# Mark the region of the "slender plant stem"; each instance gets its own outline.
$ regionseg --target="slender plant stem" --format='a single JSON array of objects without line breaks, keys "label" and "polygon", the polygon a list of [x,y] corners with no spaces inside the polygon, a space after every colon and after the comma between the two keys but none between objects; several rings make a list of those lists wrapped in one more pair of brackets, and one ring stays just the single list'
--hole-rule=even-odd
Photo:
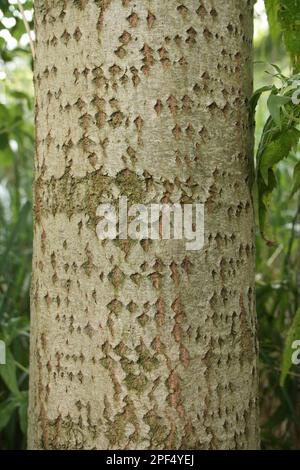
[{"label": "slender plant stem", "polygon": [[24,10],[20,0],[17,0],[17,3],[23,20],[27,34],[28,34],[30,46],[31,48],[33,60],[35,57],[35,51],[34,44],[31,32],[27,19],[26,19]]}]

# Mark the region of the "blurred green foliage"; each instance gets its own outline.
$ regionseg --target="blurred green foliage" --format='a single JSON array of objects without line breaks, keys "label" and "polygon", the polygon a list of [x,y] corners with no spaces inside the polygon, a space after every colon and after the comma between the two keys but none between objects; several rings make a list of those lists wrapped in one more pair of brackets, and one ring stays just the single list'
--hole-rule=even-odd
[{"label": "blurred green foliage", "polygon": [[[284,150],[280,155],[271,153],[271,159],[267,159],[267,167],[270,175],[271,168],[274,189],[268,194],[269,200],[266,206],[265,222],[272,230],[272,238],[276,243],[271,245],[265,242],[259,232],[257,236],[257,307],[260,349],[260,396],[262,435],[262,447],[268,449],[298,449],[300,445],[300,367],[291,365],[290,338],[294,336],[298,323],[295,319],[300,306],[300,198],[293,177],[294,168],[300,160],[299,146],[288,145],[288,151]],[[300,48],[300,36],[297,32],[298,43],[294,44],[289,38],[294,37],[296,20],[300,13],[300,0],[265,0],[270,29],[256,39],[255,46],[256,65],[255,70],[255,90],[270,85],[275,96],[285,95],[286,84],[281,75],[288,77],[297,72]],[[258,160],[256,161],[257,179],[258,185],[261,171],[261,147],[266,137],[270,141],[281,134],[286,125],[299,129],[298,111],[300,104],[291,111],[295,119],[287,120],[283,109],[279,106],[274,114],[267,92],[259,101],[256,117],[256,139]],[[276,64],[275,71],[273,66],[268,65],[270,62]],[[290,196],[294,185],[294,195]]]},{"label": "blurred green foliage", "polygon": [[[29,298],[32,246],[31,188],[34,147],[32,60],[23,22],[16,0],[0,0],[0,332],[0,340],[6,341],[7,365],[0,365],[0,449],[18,449],[26,447],[26,426],[28,379],[29,335]],[[277,164],[272,166],[277,183],[269,202],[268,218],[276,245],[268,245],[257,231],[257,306],[260,348],[260,389],[262,436],[262,447],[268,449],[295,449],[300,447],[300,366],[291,366],[291,342],[299,328],[300,288],[300,204],[299,190],[291,197],[294,168],[300,160],[300,151],[294,148],[285,160],[275,158]],[[255,89],[269,86],[276,96],[273,86],[280,88],[280,80],[273,74],[274,68],[267,63],[275,63],[286,77],[298,72],[300,40],[299,32],[300,0],[265,0],[271,29],[264,29],[255,38]],[[275,122],[283,109],[268,108],[268,92],[259,99],[256,115],[256,143],[258,148],[266,124],[270,118],[270,109]],[[21,0],[31,29],[32,29],[32,0]],[[265,73],[266,68],[271,74]]]},{"label": "blurred green foliage", "polygon": [[[29,307],[29,295],[32,249],[32,219],[31,215],[32,185],[32,169],[34,149],[33,104],[33,93],[30,50],[26,44],[25,27],[17,6],[16,2],[0,1],[0,339],[6,343],[6,365],[0,365],[0,449],[26,448],[26,439],[28,388]],[[24,8],[31,11],[32,1],[23,3]]]}]

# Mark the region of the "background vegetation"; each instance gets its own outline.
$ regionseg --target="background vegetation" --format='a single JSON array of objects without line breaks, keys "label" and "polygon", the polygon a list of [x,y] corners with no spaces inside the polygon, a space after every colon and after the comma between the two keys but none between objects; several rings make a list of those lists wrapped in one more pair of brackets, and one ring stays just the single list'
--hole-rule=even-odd
[{"label": "background vegetation", "polygon": [[[34,150],[34,127],[32,73],[32,55],[22,13],[32,31],[32,0],[0,0],[0,338],[7,344],[7,364],[0,367],[0,449],[20,449],[26,447],[26,419],[28,380],[29,334],[29,297],[32,245],[31,191]],[[278,163],[274,169],[277,185],[273,190],[268,213],[274,244],[266,243],[258,229],[257,234],[257,306],[260,346],[260,382],[262,441],[263,449],[295,449],[300,447],[300,366],[290,366],[290,337],[300,337],[300,200],[298,191],[291,197],[294,167],[300,160],[300,147],[287,145],[289,150],[271,157]],[[255,35],[255,90],[268,85],[277,85],[271,90],[275,96],[282,95],[282,82],[278,77],[279,71],[268,64],[274,63],[287,78],[299,72],[300,60],[300,0],[265,0],[258,0],[256,4]],[[258,149],[261,136],[266,136],[266,121],[274,125],[274,119],[269,117],[270,105],[268,98],[269,93],[264,93],[259,101],[256,116],[256,145]],[[294,109],[295,119],[290,125],[297,129],[300,114],[300,110]],[[283,124],[279,122],[279,128],[272,135],[272,140],[280,139]],[[285,110],[279,106],[279,119],[283,119]],[[269,28],[265,8],[269,14]]]}]

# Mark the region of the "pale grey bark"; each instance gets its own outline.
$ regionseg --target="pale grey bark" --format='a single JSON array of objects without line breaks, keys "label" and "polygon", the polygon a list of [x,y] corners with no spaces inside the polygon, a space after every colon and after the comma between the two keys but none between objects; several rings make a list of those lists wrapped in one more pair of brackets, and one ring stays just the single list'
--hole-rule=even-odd
[{"label": "pale grey bark", "polygon": [[[35,0],[37,44],[35,70],[36,107],[36,161],[34,250],[32,292],[29,448],[59,449],[246,449],[258,447],[254,266],[255,257],[253,212],[250,187],[252,174],[252,134],[248,114],[248,104],[251,94],[252,0],[168,0]],[[100,202],[115,201],[124,194],[133,202],[204,202],[206,211],[205,248],[200,252],[187,252],[182,242],[100,242],[96,235],[96,208]]]}]

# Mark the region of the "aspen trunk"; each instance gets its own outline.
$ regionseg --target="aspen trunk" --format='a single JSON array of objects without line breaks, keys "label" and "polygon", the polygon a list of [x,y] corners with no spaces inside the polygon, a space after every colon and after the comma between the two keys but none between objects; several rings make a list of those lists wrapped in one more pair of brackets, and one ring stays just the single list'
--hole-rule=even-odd
[{"label": "aspen trunk", "polygon": [[[35,0],[37,42],[35,69],[36,110],[36,158],[34,248],[32,292],[29,448],[41,449],[254,449],[258,447],[255,296],[254,285],[254,226],[251,193],[252,165],[252,133],[247,105],[252,91],[252,0],[137,0]],[[205,203],[205,247],[200,251],[187,251],[182,241],[99,241],[96,232],[98,204],[109,201],[116,204],[120,196],[127,196],[129,202],[146,204],[156,202]]]}]

